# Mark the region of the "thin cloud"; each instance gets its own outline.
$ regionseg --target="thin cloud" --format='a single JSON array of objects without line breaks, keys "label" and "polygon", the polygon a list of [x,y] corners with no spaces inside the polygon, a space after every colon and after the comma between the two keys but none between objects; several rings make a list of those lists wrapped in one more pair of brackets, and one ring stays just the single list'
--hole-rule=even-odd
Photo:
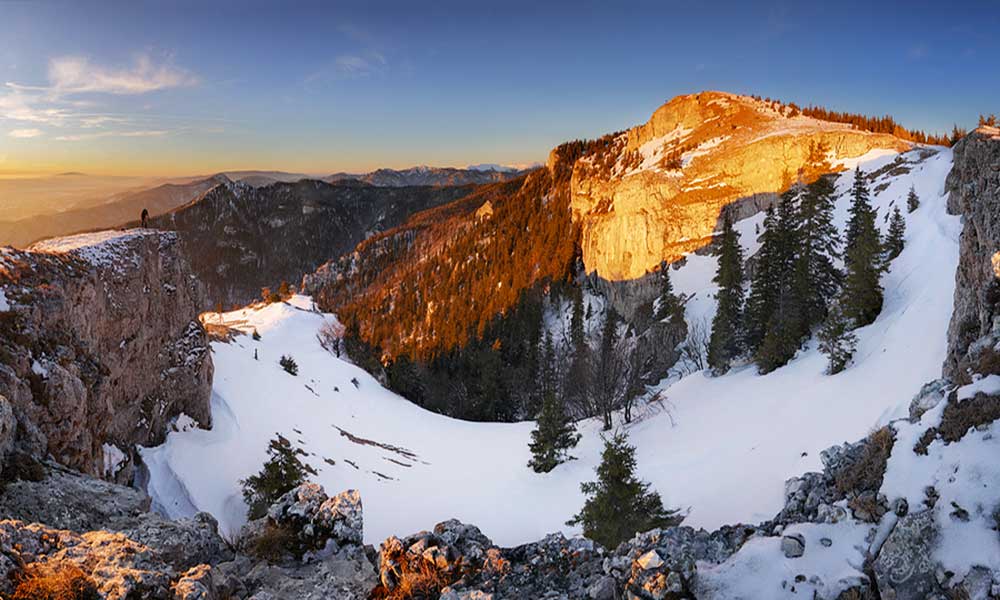
[{"label": "thin cloud", "polygon": [[326,80],[353,79],[368,77],[381,72],[388,66],[388,62],[384,55],[376,51],[368,51],[363,53],[343,54],[336,56],[331,64],[313,73],[306,78],[306,83],[312,83]]},{"label": "thin cloud", "polygon": [[83,141],[100,138],[115,137],[135,138],[136,137],[157,137],[167,135],[170,131],[162,130],[138,130],[134,131],[107,131],[94,133],[58,136],[54,140],[61,141],[72,142]]},{"label": "thin cloud", "polygon": [[147,55],[138,55],[130,68],[115,69],[95,64],[85,57],[77,56],[65,56],[52,59],[49,64],[48,75],[51,90],[61,94],[102,93],[121,95],[129,95],[142,94],[165,89],[195,85],[198,81],[191,73],[170,64],[157,64]]},{"label": "thin cloud", "polygon": [[12,130],[8,133],[9,137],[22,139],[33,138],[43,135],[43,131],[36,128],[28,128],[24,129],[18,129]]}]

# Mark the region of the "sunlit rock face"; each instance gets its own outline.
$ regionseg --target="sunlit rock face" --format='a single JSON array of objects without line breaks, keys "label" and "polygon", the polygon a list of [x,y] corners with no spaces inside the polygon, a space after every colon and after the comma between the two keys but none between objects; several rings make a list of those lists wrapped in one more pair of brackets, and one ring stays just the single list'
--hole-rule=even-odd
[{"label": "sunlit rock face", "polygon": [[[895,152],[909,150],[910,144],[893,136],[855,130],[849,125],[829,122],[798,115],[793,108],[748,97],[716,92],[677,97],[657,110],[648,122],[618,135],[605,153],[578,160],[571,179],[573,217],[581,223],[583,260],[587,271],[611,281],[636,279],[655,269],[663,261],[675,261],[686,253],[705,245],[711,238],[722,208],[738,199],[761,193],[782,191],[798,178],[809,180],[824,172],[843,170],[840,162],[878,149]],[[823,151],[809,154],[820,143]]]}]

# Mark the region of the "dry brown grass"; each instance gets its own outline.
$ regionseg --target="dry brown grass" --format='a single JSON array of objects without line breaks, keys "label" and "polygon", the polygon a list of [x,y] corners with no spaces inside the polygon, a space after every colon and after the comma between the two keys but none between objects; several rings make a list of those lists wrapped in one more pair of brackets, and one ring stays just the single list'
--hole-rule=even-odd
[{"label": "dry brown grass", "polygon": [[298,541],[293,533],[286,528],[268,523],[260,534],[244,541],[236,541],[240,545],[245,545],[247,554],[270,562],[278,562],[290,555],[295,556],[298,548]]},{"label": "dry brown grass", "polygon": [[100,595],[93,581],[79,568],[74,565],[65,563],[34,563],[25,567],[16,578],[17,586],[10,600],[100,600]]},{"label": "dry brown grass", "polygon": [[863,455],[857,462],[838,473],[834,483],[839,494],[847,494],[848,492],[877,491],[881,486],[886,467],[886,463],[891,453],[894,442],[894,434],[891,427],[887,426],[869,433],[866,447]]},{"label": "dry brown grass", "polygon": [[401,575],[397,584],[392,590],[388,590],[380,584],[371,593],[371,598],[381,600],[438,600],[442,589],[457,580],[457,575],[450,576],[436,568],[432,563],[422,560],[415,560],[402,562]]},{"label": "dry brown grass", "polygon": [[989,346],[981,352],[978,359],[975,371],[983,375],[1000,374],[1000,352]]}]

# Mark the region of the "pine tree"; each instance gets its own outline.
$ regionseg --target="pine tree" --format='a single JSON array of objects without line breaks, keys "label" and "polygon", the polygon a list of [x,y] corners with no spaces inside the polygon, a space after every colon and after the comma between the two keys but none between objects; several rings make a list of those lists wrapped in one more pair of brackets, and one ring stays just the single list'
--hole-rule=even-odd
[{"label": "pine tree", "polygon": [[890,261],[898,257],[904,248],[905,242],[905,236],[906,222],[898,206],[894,208],[889,225],[887,237],[885,241],[885,250],[886,260]]},{"label": "pine tree", "polygon": [[567,525],[573,526],[582,525],[584,535],[608,548],[614,548],[637,533],[658,527],[669,527],[679,524],[682,519],[675,510],[666,510],[658,493],[650,490],[649,484],[641,481],[635,475],[636,463],[634,447],[629,445],[624,434],[618,433],[605,441],[601,464],[596,468],[597,481],[582,483],[581,488],[587,499],[582,509]]},{"label": "pine tree", "polygon": [[919,207],[920,203],[919,198],[915,191],[915,187],[911,186],[907,198],[907,208],[909,213],[913,212]]},{"label": "pine tree", "polygon": [[752,354],[756,352],[763,340],[776,303],[776,291],[779,285],[780,275],[776,270],[777,234],[777,218],[773,207],[768,207],[763,224],[763,231],[760,236],[761,246],[754,258],[756,263],[751,280],[750,292],[746,302],[744,314],[744,337],[746,350]]},{"label": "pine tree", "polygon": [[770,256],[772,261],[770,268],[774,271],[773,310],[768,319],[765,335],[754,356],[761,373],[766,373],[786,364],[800,347],[804,329],[805,302],[796,283],[804,279],[802,264],[798,262],[801,244],[801,230],[799,204],[803,191],[802,186],[796,185],[783,195],[778,206],[774,236],[770,239],[773,246]]},{"label": "pine tree", "polygon": [[723,373],[728,370],[732,361],[742,352],[742,343],[740,333],[744,299],[742,262],[743,256],[738,232],[734,228],[731,218],[727,212],[724,218],[721,242],[718,253],[718,264],[716,274],[713,280],[718,287],[717,297],[717,309],[712,324],[712,329],[708,347],[708,365],[717,373]]},{"label": "pine tree", "polygon": [[813,327],[825,319],[828,306],[838,291],[843,275],[835,264],[839,256],[839,233],[833,221],[835,187],[829,177],[821,177],[806,187],[799,204],[798,226],[799,232],[797,263],[794,274],[795,295],[801,303],[801,320],[802,330],[798,333],[804,338],[809,336]]},{"label": "pine tree", "polygon": [[546,391],[543,401],[542,409],[537,421],[535,430],[532,431],[529,447],[533,457],[528,464],[536,473],[549,472],[559,464],[573,458],[568,455],[568,450],[576,445],[580,438],[571,419],[567,416],[564,405],[553,390]]},{"label": "pine tree", "polygon": [[838,302],[834,302],[829,309],[827,317],[818,333],[819,349],[829,358],[828,373],[835,374],[844,370],[855,353],[857,341],[855,334],[850,330],[850,322]]},{"label": "pine tree", "polygon": [[660,281],[660,292],[656,308],[653,317],[654,321],[659,322],[669,319],[673,322],[683,318],[683,311],[680,303],[677,297],[673,292],[672,284],[669,272],[669,263],[664,261],[661,265],[659,273]]},{"label": "pine tree", "polygon": [[576,289],[573,298],[570,337],[571,353],[569,366],[566,372],[564,386],[566,401],[572,406],[576,407],[579,412],[588,416],[592,416],[591,390],[592,374],[592,362],[591,351],[586,339],[584,327],[584,315],[582,299],[582,294]]},{"label": "pine tree", "polygon": [[869,195],[863,173],[857,170],[852,191],[853,198],[848,225],[845,259],[846,272],[842,297],[842,306],[845,314],[853,323],[856,328],[869,324],[875,320],[882,308],[883,294],[880,279],[885,267],[880,234],[876,226],[876,213],[868,201]]},{"label": "pine tree", "polygon": [[270,506],[283,495],[306,481],[309,475],[316,476],[317,472],[310,466],[301,462],[299,456],[306,456],[305,451],[293,447],[289,441],[280,434],[270,441],[267,453],[269,457],[259,473],[240,481],[244,499],[248,507],[248,517],[252,520],[264,516]]},{"label": "pine tree", "polygon": [[851,248],[855,243],[859,234],[859,229],[868,216],[868,213],[872,211],[869,198],[869,191],[865,181],[866,175],[860,168],[856,168],[855,175],[851,190],[852,204],[849,210],[850,215],[845,236],[845,248]]}]

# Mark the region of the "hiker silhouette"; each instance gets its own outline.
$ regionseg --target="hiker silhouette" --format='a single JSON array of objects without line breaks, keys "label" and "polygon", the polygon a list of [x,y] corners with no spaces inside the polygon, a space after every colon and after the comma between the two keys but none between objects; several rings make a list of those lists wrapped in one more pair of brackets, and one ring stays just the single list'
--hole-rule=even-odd
[{"label": "hiker silhouette", "polygon": [[147,209],[143,208],[141,215],[141,227],[143,228],[147,228],[147,222],[149,214]]}]

